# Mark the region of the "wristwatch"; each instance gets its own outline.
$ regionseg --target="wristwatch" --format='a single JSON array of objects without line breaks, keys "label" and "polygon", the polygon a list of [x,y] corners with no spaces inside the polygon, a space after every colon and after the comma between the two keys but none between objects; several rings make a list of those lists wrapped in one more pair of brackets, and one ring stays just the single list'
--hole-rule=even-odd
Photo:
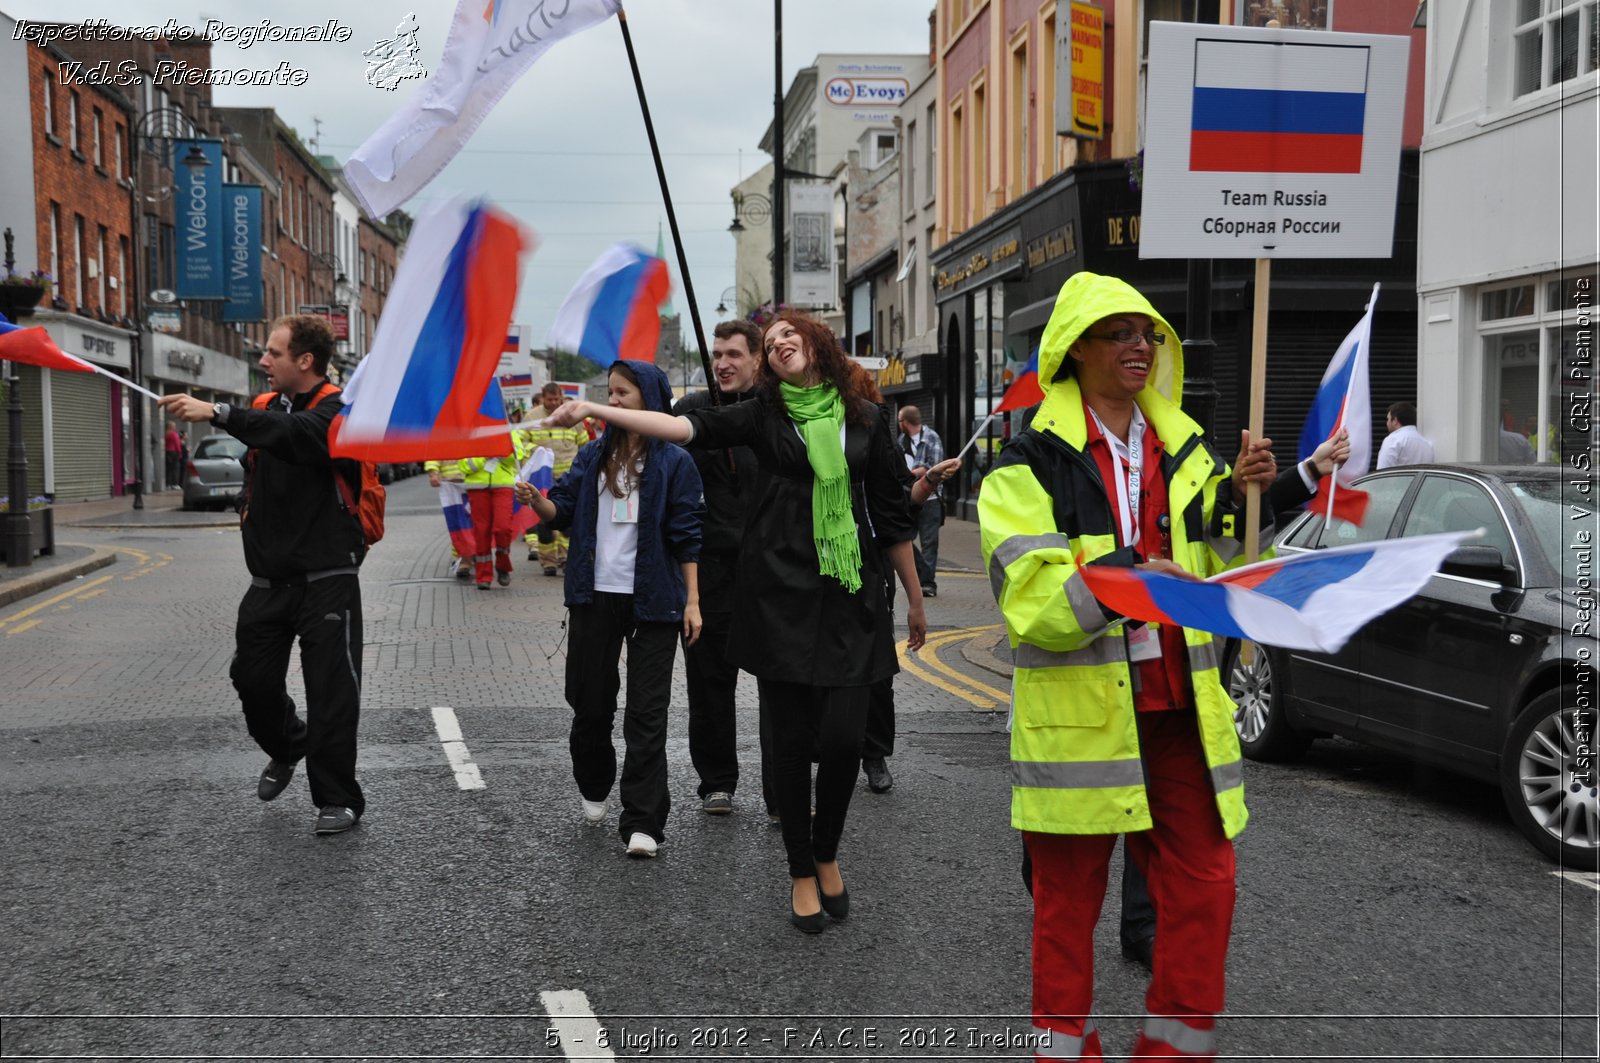
[{"label": "wristwatch", "polygon": [[1323,475],[1312,458],[1308,458],[1302,463],[1302,467],[1309,478],[1314,482],[1319,481]]},{"label": "wristwatch", "polygon": [[231,407],[228,403],[222,402],[213,403],[213,410],[212,423],[216,424],[220,426],[225,425],[231,413]]}]

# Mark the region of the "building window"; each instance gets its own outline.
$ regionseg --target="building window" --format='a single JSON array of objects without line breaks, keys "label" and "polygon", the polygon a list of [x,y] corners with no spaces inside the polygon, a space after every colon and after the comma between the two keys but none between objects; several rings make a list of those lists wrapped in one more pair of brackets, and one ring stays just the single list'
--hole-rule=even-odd
[{"label": "building window", "polygon": [[936,187],[935,150],[937,127],[935,104],[929,103],[923,124],[926,144],[923,162],[924,182],[924,203],[931,203],[935,197]]},{"label": "building window", "polygon": [[965,153],[964,114],[960,101],[952,108],[950,120],[948,203],[945,214],[949,219],[948,236],[953,237],[967,228],[969,215],[966,199],[966,180],[967,162]]},{"label": "building window", "polygon": [[1011,76],[1008,88],[1010,118],[1008,126],[1008,170],[1007,189],[1008,199],[1014,199],[1026,192],[1031,185],[1029,166],[1030,152],[1030,87],[1027,40],[1025,32],[1013,49],[1011,55]]},{"label": "building window", "polygon": [[55,126],[53,81],[49,67],[42,67],[41,72],[43,84],[43,127],[46,134],[55,135]]},{"label": "building window", "polygon": [[1590,0],[1517,0],[1515,25],[1512,31],[1514,63],[1514,97],[1520,97],[1596,71],[1600,55],[1600,27],[1597,23],[1597,1]]},{"label": "building window", "polygon": [[94,263],[97,283],[97,309],[103,313],[107,310],[106,285],[107,264],[106,257],[107,231],[104,226],[99,226],[98,233],[97,256]]},{"label": "building window", "polygon": [[916,169],[919,164],[917,154],[917,135],[918,123],[914,120],[906,124],[906,150],[902,164],[903,182],[903,206],[906,214],[914,214],[916,207],[915,197],[916,183]]},{"label": "building window", "polygon": [[129,239],[124,236],[119,236],[118,241],[119,258],[118,267],[118,289],[119,314],[125,318],[128,314],[128,297],[129,275],[128,269],[129,253]]},{"label": "building window", "polygon": [[1041,21],[1039,38],[1042,47],[1051,51],[1038,65],[1040,87],[1039,94],[1039,105],[1035,113],[1039,139],[1039,148],[1036,158],[1039,182],[1044,181],[1058,172],[1059,144],[1057,133],[1056,102],[1056,14],[1054,9]]},{"label": "building window", "polygon": [[78,118],[79,108],[78,102],[79,98],[77,92],[69,90],[69,113],[68,117],[69,125],[68,138],[70,150],[78,152],[80,147],[79,136],[79,123]]},{"label": "building window", "polygon": [[972,89],[972,162],[973,170],[971,182],[972,218],[975,223],[987,216],[990,210],[989,193],[989,134],[987,109],[986,86],[981,82]]},{"label": "building window", "polygon": [[61,258],[60,232],[61,224],[61,209],[59,204],[53,201],[50,205],[49,226],[49,271],[54,283],[59,285],[62,278],[60,270]]},{"label": "building window", "polygon": [[85,253],[85,218],[81,215],[75,215],[74,247],[75,255],[73,274],[74,283],[73,304],[81,313],[84,309],[84,297],[87,290],[87,261]]},{"label": "building window", "polygon": [[124,152],[123,139],[126,134],[126,128],[119,124],[114,127],[113,141],[115,176],[120,179],[127,176],[124,166],[125,153]]},{"label": "building window", "polygon": [[93,110],[92,139],[92,156],[95,166],[104,169],[103,135],[103,112],[96,106]]},{"label": "building window", "polygon": [[1572,411],[1589,411],[1588,380],[1575,380],[1571,370],[1586,363],[1579,356],[1580,339],[1587,346],[1588,323],[1593,314],[1597,276],[1593,265],[1481,292],[1479,323],[1486,377],[1482,461],[1512,464],[1567,463],[1576,455],[1587,451],[1593,462],[1600,447],[1600,429],[1592,416],[1575,417]]}]

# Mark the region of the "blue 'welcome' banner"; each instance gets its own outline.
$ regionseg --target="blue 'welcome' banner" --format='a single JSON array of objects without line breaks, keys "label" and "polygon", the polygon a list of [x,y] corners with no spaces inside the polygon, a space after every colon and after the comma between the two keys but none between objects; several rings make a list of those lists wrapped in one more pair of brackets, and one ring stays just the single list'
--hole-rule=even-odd
[{"label": "blue 'welcome' banner", "polygon": [[174,140],[173,167],[175,180],[178,252],[176,292],[180,299],[219,300],[228,297],[224,267],[224,240],[222,206],[223,165],[220,140]]},{"label": "blue 'welcome' banner", "polygon": [[223,309],[223,321],[228,322],[249,322],[265,320],[262,274],[261,244],[262,189],[253,185],[223,184],[223,225],[225,252],[224,256],[227,302]]}]

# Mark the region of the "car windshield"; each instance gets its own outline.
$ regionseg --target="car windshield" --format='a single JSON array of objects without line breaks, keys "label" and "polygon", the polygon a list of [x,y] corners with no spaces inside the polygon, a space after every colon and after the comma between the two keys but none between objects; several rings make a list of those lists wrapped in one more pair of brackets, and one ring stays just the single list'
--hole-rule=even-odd
[{"label": "car windshield", "polygon": [[225,459],[242,460],[247,448],[240,440],[230,436],[212,436],[200,441],[193,457],[199,459]]},{"label": "car windshield", "polygon": [[1573,490],[1563,490],[1566,482],[1553,478],[1508,483],[1513,495],[1519,500],[1535,529],[1539,545],[1550,564],[1561,572],[1563,587],[1577,587],[1580,575],[1588,582],[1594,578],[1592,531],[1587,542],[1579,542],[1574,532],[1580,529],[1590,532],[1595,526],[1595,507],[1591,496],[1584,496]]}]

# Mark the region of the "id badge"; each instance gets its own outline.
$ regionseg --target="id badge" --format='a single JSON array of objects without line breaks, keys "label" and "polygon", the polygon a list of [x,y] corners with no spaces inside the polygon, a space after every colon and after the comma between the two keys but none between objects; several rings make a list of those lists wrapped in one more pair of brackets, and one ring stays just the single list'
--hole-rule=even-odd
[{"label": "id badge", "polygon": [[1126,631],[1129,661],[1135,663],[1157,660],[1162,656],[1159,636],[1147,625]]},{"label": "id badge", "polygon": [[638,524],[637,492],[631,492],[622,498],[612,497],[611,514],[611,523],[622,524]]}]

